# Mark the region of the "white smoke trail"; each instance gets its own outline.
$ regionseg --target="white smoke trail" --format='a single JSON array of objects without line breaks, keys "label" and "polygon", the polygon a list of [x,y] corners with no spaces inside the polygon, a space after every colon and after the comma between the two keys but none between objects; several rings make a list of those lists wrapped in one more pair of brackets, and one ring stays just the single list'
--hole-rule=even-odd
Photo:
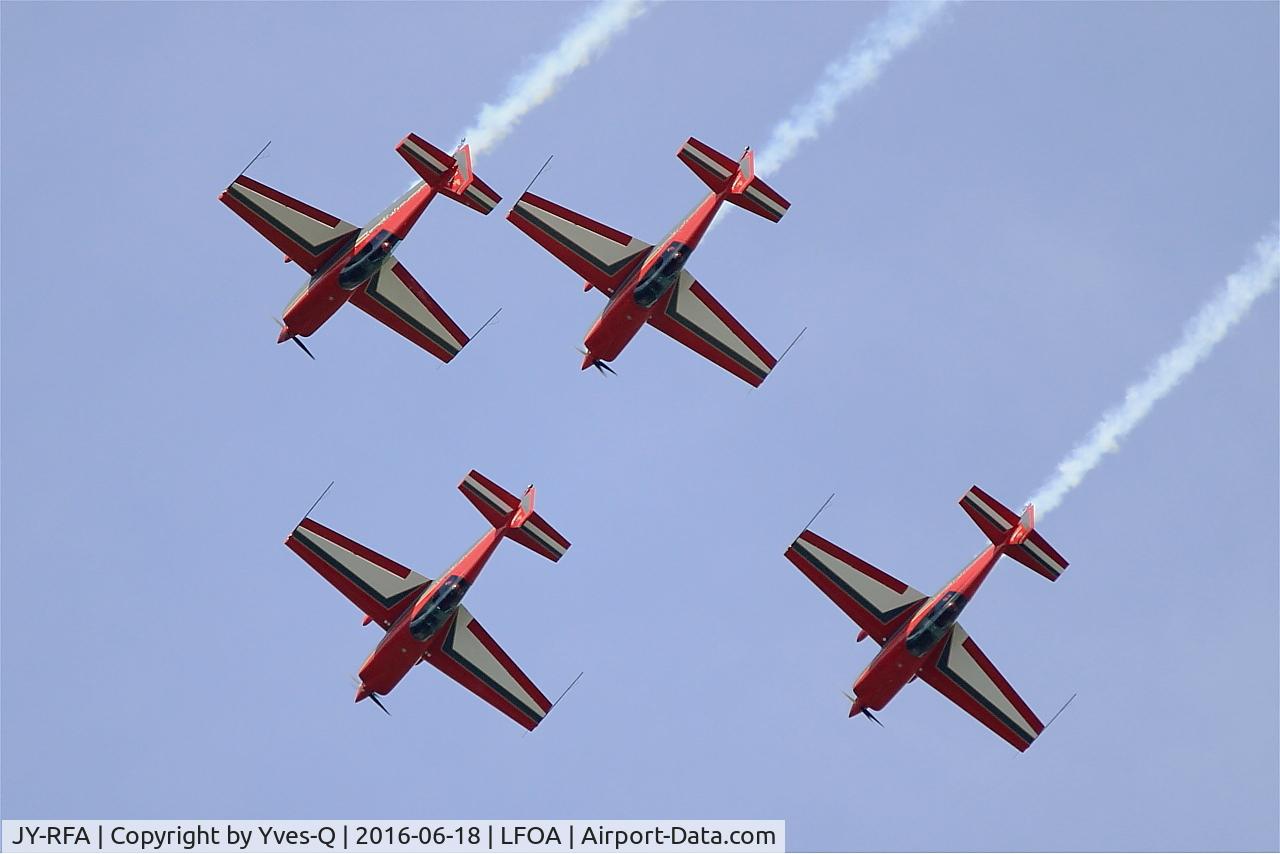
[{"label": "white smoke trail", "polygon": [[492,148],[508,135],[525,115],[551,97],[570,74],[588,64],[645,9],[643,0],[606,0],[593,6],[562,38],[556,47],[537,58],[531,67],[513,79],[504,98],[497,104],[484,104],[473,124],[465,134],[474,154]]},{"label": "white smoke trail", "polygon": [[790,116],[775,126],[768,144],[757,155],[756,164],[758,173],[768,174],[777,170],[794,156],[803,143],[817,137],[820,131],[832,122],[841,103],[849,97],[875,83],[884,69],[900,52],[913,44],[940,15],[946,5],[944,1],[914,2],[899,2],[872,24],[844,57],[828,66],[823,77],[808,100],[794,108]]},{"label": "white smoke trail", "polygon": [[[893,4],[890,10],[874,21],[843,57],[829,65],[808,100],[794,107],[790,115],[775,125],[768,143],[756,155],[756,172],[762,176],[775,172],[794,156],[804,142],[812,140],[835,119],[839,105],[854,94],[872,85],[895,56],[920,38],[930,24],[940,16],[948,0],[930,0],[919,2],[905,0]],[[727,206],[719,209],[710,227],[719,223],[729,210]]]},{"label": "white smoke trail", "polygon": [[1179,343],[1157,359],[1146,378],[1128,389],[1121,404],[1103,415],[1084,442],[1079,445],[1058,465],[1056,474],[1030,499],[1040,516],[1056,508],[1062,501],[1107,454],[1118,450],[1120,441],[1139,425],[1155,404],[1177,386],[1188,373],[1211,353],[1213,349],[1248,312],[1256,300],[1275,288],[1280,280],[1280,233],[1279,229],[1258,241],[1255,257],[1226,280],[1225,287],[1190,320]]}]

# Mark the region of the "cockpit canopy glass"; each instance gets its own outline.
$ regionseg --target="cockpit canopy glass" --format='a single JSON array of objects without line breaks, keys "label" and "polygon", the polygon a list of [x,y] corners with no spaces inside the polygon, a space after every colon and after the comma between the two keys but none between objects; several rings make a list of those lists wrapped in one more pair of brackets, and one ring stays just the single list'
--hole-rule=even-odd
[{"label": "cockpit canopy glass", "polygon": [[345,289],[351,290],[368,280],[391,252],[398,240],[389,230],[382,229],[364,246],[339,273],[339,286]]},{"label": "cockpit canopy glass", "polygon": [[908,652],[915,657],[921,657],[936,645],[957,620],[967,601],[966,597],[956,591],[950,591],[938,599],[927,614],[908,636],[905,643]]},{"label": "cockpit canopy glass", "polygon": [[445,580],[431,595],[430,599],[410,622],[409,629],[415,640],[425,641],[441,627],[455,611],[465,592],[467,585],[461,577],[454,576]]},{"label": "cockpit canopy glass", "polygon": [[634,298],[638,305],[645,308],[651,307],[676,282],[687,257],[687,247],[681,243],[673,243],[665,249],[657,262],[635,289]]}]

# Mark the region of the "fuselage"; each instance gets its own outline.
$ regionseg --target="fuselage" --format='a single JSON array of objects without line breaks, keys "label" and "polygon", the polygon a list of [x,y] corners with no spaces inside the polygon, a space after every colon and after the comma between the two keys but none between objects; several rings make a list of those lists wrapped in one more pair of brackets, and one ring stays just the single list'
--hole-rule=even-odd
[{"label": "fuselage", "polygon": [[852,714],[864,707],[879,711],[907,684],[913,679],[947,637],[959,616],[1001,556],[1005,544],[990,545],[936,594],[921,604],[911,617],[887,642],[854,683],[853,688],[856,700]]},{"label": "fuselage", "polygon": [[359,669],[360,686],[356,694],[357,702],[370,694],[384,695],[392,690],[399,682],[426,654],[439,633],[447,630],[458,606],[509,529],[505,527],[490,530],[447,571],[420,593],[417,599],[388,629],[384,637]]},{"label": "fuselage", "polygon": [[663,241],[653,247],[642,263],[618,287],[584,339],[586,354],[583,367],[589,367],[594,360],[613,361],[643,326],[665,296],[676,284],[689,256],[700,242],[728,193],[727,189],[720,193],[710,193],[676,227]]},{"label": "fuselage", "polygon": [[313,333],[350,299],[355,291],[370,280],[401,240],[405,238],[436,194],[436,188],[420,180],[327,259],[287,306],[282,317],[285,328],[281,331],[280,342],[294,335],[305,337]]}]

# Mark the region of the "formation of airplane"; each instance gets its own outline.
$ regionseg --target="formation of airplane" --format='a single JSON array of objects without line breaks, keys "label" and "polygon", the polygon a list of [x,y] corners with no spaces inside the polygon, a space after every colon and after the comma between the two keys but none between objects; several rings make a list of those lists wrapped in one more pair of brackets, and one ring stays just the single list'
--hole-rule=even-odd
[{"label": "formation of airplane", "polygon": [[324,526],[309,517],[303,519],[284,543],[364,613],[364,624],[377,623],[386,633],[359,669],[355,702],[368,698],[386,711],[379,698],[389,693],[416,664],[428,662],[530,731],[549,713],[552,704],[461,603],[500,543],[508,538],[555,562],[563,556],[571,544],[534,510],[535,490],[531,485],[520,500],[474,470],[459,483],[459,488],[485,517],[492,527],[452,566],[434,581]]},{"label": "formation of airplane", "polygon": [[1028,505],[1021,518],[974,485],[959,502],[992,543],[931,598],[807,529],[787,549],[785,556],[861,628],[857,641],[872,637],[882,648],[854,683],[850,717],[862,713],[872,720],[904,686],[919,677],[1019,750],[1025,751],[1045,727],[956,620],[1001,557],[1007,555],[1052,581],[1066,569],[1067,563],[1034,529],[1034,508]]},{"label": "formation of airplane", "polygon": [[362,229],[241,174],[219,195],[219,199],[285,254],[284,261],[296,264],[311,277],[284,310],[278,342],[292,340],[311,356],[301,338],[312,335],[347,301],[443,361],[450,362],[470,339],[392,254],[438,193],[487,215],[500,203],[501,197],[472,173],[470,149],[464,142],[451,156],[411,133],[396,146],[396,150],[422,178]]},{"label": "formation of airplane", "polygon": [[777,361],[684,267],[724,202],[729,202],[777,223],[791,205],[754,173],[754,155],[748,147],[737,162],[690,136],[676,154],[710,189],[710,193],[655,246],[526,191],[507,214],[510,221],[586,281],[583,290],[597,289],[610,299],[585,337],[583,366],[605,370],[646,323],[754,386],[760,386]]},{"label": "formation of airplane", "polygon": [[[1068,565],[1034,529],[1034,508],[1018,516],[975,486],[959,502],[992,543],[931,598],[805,528],[786,551],[785,556],[861,627],[858,642],[871,636],[882,648],[852,686],[850,716],[874,717],[906,685],[919,677],[1021,751],[1029,747],[1045,727],[956,620],[1001,557],[1007,555],[1054,581]],[[386,712],[382,700],[416,664],[428,662],[529,730],[537,726],[553,706],[461,603],[501,541],[509,538],[556,562],[570,544],[535,512],[533,486],[519,499],[473,470],[458,484],[492,528],[440,578],[432,580],[314,521],[308,512],[285,543],[386,633],[361,667],[355,701],[369,698]],[[509,220],[609,299],[584,339],[582,367],[614,372],[610,364],[647,323],[754,386],[760,385],[778,361],[687,271],[686,264],[725,201],[777,222],[791,205],[755,174],[754,157],[749,146],[737,162],[690,136],[676,154],[711,190],[658,244],[650,244],[526,191],[508,212]],[[310,355],[303,341],[348,301],[447,363],[469,339],[392,254],[438,193],[488,215],[502,198],[474,175],[469,147],[464,143],[450,156],[412,133],[395,148],[421,179],[362,230],[241,174],[218,197],[311,277],[285,310],[278,342],[292,340]]]}]

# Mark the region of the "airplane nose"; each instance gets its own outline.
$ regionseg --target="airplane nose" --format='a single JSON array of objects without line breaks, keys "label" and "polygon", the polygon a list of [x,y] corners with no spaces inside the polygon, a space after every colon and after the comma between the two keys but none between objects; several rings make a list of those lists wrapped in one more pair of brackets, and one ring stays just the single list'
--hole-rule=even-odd
[{"label": "airplane nose", "polygon": [[593,366],[596,360],[594,356],[588,351],[584,353],[584,358],[581,367],[583,371]]},{"label": "airplane nose", "polygon": [[283,343],[293,336],[293,334],[286,325],[282,327],[277,340],[277,343]]},{"label": "airplane nose", "polygon": [[355,692],[355,702],[359,702],[368,697],[370,692],[366,685],[362,681]]}]

